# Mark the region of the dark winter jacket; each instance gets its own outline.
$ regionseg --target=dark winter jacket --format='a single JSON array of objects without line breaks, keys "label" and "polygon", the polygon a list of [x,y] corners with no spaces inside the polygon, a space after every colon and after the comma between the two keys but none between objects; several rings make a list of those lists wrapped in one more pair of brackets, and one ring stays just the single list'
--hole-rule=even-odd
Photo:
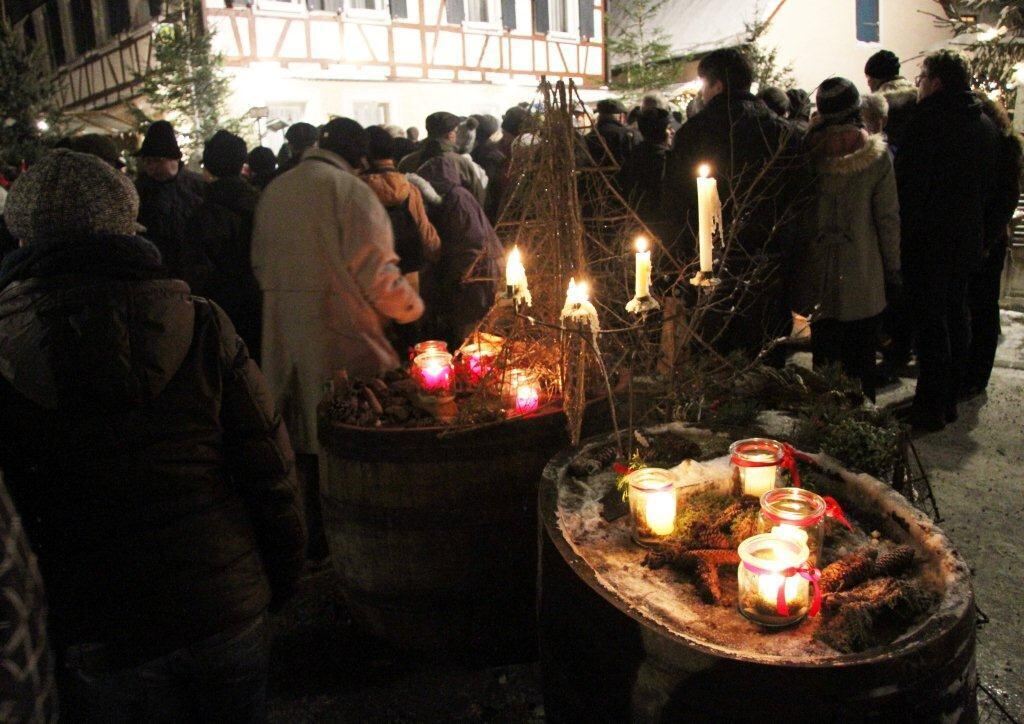
[{"label": "dark winter jacket", "polygon": [[417,173],[429,182],[442,198],[442,203],[428,207],[428,213],[441,239],[441,255],[438,263],[427,271],[423,284],[430,314],[440,319],[439,326],[450,343],[458,345],[472,326],[483,317],[493,304],[502,250],[495,231],[471,193],[461,185],[458,168],[446,157],[436,157],[420,167]]},{"label": "dark winter jacket", "polygon": [[1020,135],[1011,128],[1000,134],[997,156],[997,165],[994,171],[994,187],[992,197],[986,209],[984,251],[985,256],[992,254],[1003,255],[1009,239],[1009,225],[1018,205],[1021,192],[1022,156],[1024,152]]},{"label": "dark winter jacket", "polygon": [[403,173],[415,172],[425,163],[432,158],[440,156],[451,160],[457,168],[461,185],[470,190],[474,197],[481,205],[486,202],[485,189],[477,172],[474,162],[469,155],[458,153],[452,143],[446,140],[427,138],[418,149],[401,159],[397,166],[397,170]]},{"label": "dark winter jacket", "polygon": [[805,160],[800,153],[799,138],[790,124],[773,113],[750,93],[733,92],[730,101],[725,92],[717,95],[675,135],[666,171],[665,189],[662,198],[665,215],[681,229],[681,236],[676,241],[684,255],[696,253],[697,207],[696,177],[699,166],[706,163],[717,183],[723,206],[723,221],[727,230],[737,211],[742,211],[744,218],[736,240],[740,247],[729,261],[732,265],[742,264],[745,256],[763,251],[770,253],[787,253],[797,234],[797,223],[778,223],[794,219],[794,207],[809,199],[810,179]]},{"label": "dark winter jacket", "polygon": [[193,214],[203,201],[207,185],[201,176],[182,167],[173,179],[161,182],[141,174],[136,182],[136,189],[139,195],[139,223],[145,227],[145,236],[157,246],[161,253],[165,265],[173,277],[181,279],[183,268],[183,245],[185,241],[186,227]]},{"label": "dark winter jacket", "polygon": [[492,223],[496,222],[499,209],[506,187],[506,178],[508,170],[508,159],[500,144],[488,139],[476,144],[471,154],[472,158],[485,172],[488,178],[484,208],[486,215]]},{"label": "dark winter jacket", "polygon": [[664,185],[665,170],[670,148],[667,143],[656,143],[645,140],[640,143],[621,169],[620,176],[623,191],[642,220],[660,236],[664,235],[661,198]]},{"label": "dark winter jacket", "polygon": [[289,595],[302,567],[305,537],[287,434],[274,411],[261,374],[224,313],[213,303],[191,295],[185,282],[168,278],[152,245],[131,236],[35,243],[7,257],[0,273],[0,461],[40,562],[50,604],[50,633],[58,649],[77,643],[103,643],[113,663],[138,663],[247,624]]},{"label": "dark winter jacket", "polygon": [[929,296],[928,285],[941,283],[957,270],[965,274],[980,261],[984,239],[986,212],[993,196],[999,136],[994,124],[982,114],[980,102],[969,92],[940,91],[920,101],[905,133],[903,142],[896,155],[895,164],[901,215],[901,251],[903,272],[910,288]]},{"label": "dark winter jacket", "polygon": [[209,184],[204,201],[189,220],[184,238],[182,276],[195,295],[206,297],[217,303],[228,315],[252,355],[258,362],[261,338],[262,314],[261,294],[251,266],[251,245],[254,213],[260,192],[238,176],[218,179]]},{"label": "dark winter jacket", "polygon": [[614,164],[621,167],[631,155],[641,140],[640,134],[634,129],[625,126],[614,118],[599,117],[596,126],[586,137],[586,143],[591,157],[598,166],[602,166]]}]

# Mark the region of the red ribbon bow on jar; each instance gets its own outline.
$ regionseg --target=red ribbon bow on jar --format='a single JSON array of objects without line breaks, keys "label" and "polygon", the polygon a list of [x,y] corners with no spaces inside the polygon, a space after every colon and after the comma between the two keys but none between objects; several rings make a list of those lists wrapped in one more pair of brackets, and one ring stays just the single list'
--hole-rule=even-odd
[{"label": "red ribbon bow on jar", "polygon": [[782,443],[783,449],[783,457],[780,465],[789,471],[792,487],[802,487],[797,462],[799,461],[808,462],[812,462],[810,456],[798,450],[788,443]]},{"label": "red ribbon bow on jar", "polygon": [[837,521],[849,530],[853,530],[852,526],[849,522],[839,504],[832,496],[824,496],[823,498],[826,504],[825,516]]},{"label": "red ribbon bow on jar", "polygon": [[781,617],[790,615],[785,593],[785,580],[797,575],[810,582],[813,588],[813,595],[808,615],[812,617],[817,615],[821,606],[821,593],[819,584],[821,571],[806,562],[797,567],[791,567],[778,572],[766,569],[744,562],[744,566],[756,575],[779,575],[783,576],[783,582],[778,586],[776,605],[776,610]]}]

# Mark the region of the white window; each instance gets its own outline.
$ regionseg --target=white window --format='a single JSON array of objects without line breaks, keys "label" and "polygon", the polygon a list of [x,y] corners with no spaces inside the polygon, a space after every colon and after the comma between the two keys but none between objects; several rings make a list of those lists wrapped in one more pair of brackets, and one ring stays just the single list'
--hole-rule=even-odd
[{"label": "white window", "polygon": [[373,101],[355,101],[353,104],[353,119],[365,127],[376,125],[380,125],[389,123],[390,112],[389,104],[385,102]]},{"label": "white window", "polygon": [[390,17],[387,5],[386,0],[344,0],[344,12],[354,17],[362,17],[382,19]]},{"label": "white window", "polygon": [[[300,12],[306,9],[306,5],[304,1],[300,0],[257,0],[258,8],[275,11]],[[240,6],[245,4],[240,2],[239,5]]]},{"label": "white window", "polygon": [[578,5],[577,0],[549,0],[548,6],[549,16],[549,32],[551,33],[576,37],[578,33]]},{"label": "white window", "polygon": [[465,0],[465,6],[466,10],[465,19],[468,22],[488,24],[492,22],[492,17],[488,0]]}]

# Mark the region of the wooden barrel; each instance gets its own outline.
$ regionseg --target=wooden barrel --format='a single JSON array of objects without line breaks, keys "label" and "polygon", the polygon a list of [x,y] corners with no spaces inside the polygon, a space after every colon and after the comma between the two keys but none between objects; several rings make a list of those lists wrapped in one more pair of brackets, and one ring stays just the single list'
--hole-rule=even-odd
[{"label": "wooden barrel", "polygon": [[539,637],[546,716],[552,721],[805,721],[968,722],[977,721],[974,601],[967,566],[931,522],[885,485],[864,476],[847,475],[844,479],[851,496],[880,505],[880,515],[918,544],[919,553],[947,583],[945,594],[933,616],[891,646],[855,654],[838,654],[829,661],[778,660],[715,645],[714,641],[684,635],[640,614],[602,584],[598,573],[573,550],[557,523],[557,496],[571,453],[559,455],[545,471],[539,505],[542,524]]},{"label": "wooden barrel", "polygon": [[[402,648],[430,654],[458,654],[493,663],[536,658],[537,486],[543,467],[557,450],[568,445],[565,414],[557,410],[458,432],[439,429],[370,429],[339,425],[323,426],[320,433],[325,452],[324,521],[333,559],[342,579],[347,603],[355,618],[374,634]],[[586,417],[590,430],[599,430],[608,420],[604,402],[594,404]]]}]

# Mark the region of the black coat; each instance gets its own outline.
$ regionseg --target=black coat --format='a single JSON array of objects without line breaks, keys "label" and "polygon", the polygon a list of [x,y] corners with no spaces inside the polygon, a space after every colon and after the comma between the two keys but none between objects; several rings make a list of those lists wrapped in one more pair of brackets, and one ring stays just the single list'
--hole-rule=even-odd
[{"label": "black coat", "polygon": [[262,322],[262,296],[251,266],[251,248],[253,217],[260,192],[240,177],[228,177],[213,181],[208,187],[205,200],[191,217],[185,232],[181,269],[183,278],[190,286],[193,293],[211,299],[226,312],[254,358],[259,359]]},{"label": "black coat", "polygon": [[736,239],[741,247],[730,261],[734,264],[741,264],[743,256],[760,252],[787,253],[796,239],[798,226],[795,211],[810,195],[810,179],[806,161],[800,153],[800,139],[792,126],[769,110],[765,104],[750,94],[737,92],[729,99],[724,92],[716,96],[676,133],[666,172],[666,186],[662,198],[665,215],[681,232],[675,243],[684,254],[696,254],[697,208],[696,176],[700,165],[708,164],[716,180],[723,205],[723,222],[727,229],[738,209],[735,199],[743,199],[742,210],[744,218]]},{"label": "black coat", "polygon": [[202,202],[207,185],[201,176],[182,167],[178,174],[170,181],[160,182],[142,174],[135,182],[140,201],[139,223],[145,227],[145,236],[157,246],[161,253],[165,265],[175,278],[182,277],[183,247],[188,221]]},{"label": "black coat", "polygon": [[670,148],[666,143],[655,143],[645,140],[636,148],[631,156],[624,164],[619,175],[622,190],[632,207],[649,227],[660,236],[664,236],[661,196],[663,191],[666,165]]},{"label": "black coat", "polygon": [[492,223],[496,221],[500,205],[505,189],[505,177],[508,159],[498,143],[490,140],[485,140],[476,145],[471,153],[473,160],[486,172],[488,179],[484,209],[488,218]]},{"label": "black coat", "polygon": [[7,257],[0,274],[0,463],[40,560],[50,606],[50,632],[58,648],[84,642],[106,643],[113,664],[142,662],[247,623],[288,596],[302,568],[305,538],[288,438],[263,379],[225,314],[214,303],[190,295],[184,282],[167,278],[151,245],[131,236],[33,245]]},{"label": "black coat", "polygon": [[[607,118],[599,116],[594,130],[587,134],[586,141],[591,157],[598,166],[609,165],[614,162],[618,167],[625,163],[641,140],[639,132],[624,125],[614,118]],[[605,145],[612,156],[609,160],[605,149]]]},{"label": "black coat", "polygon": [[902,270],[909,287],[927,295],[926,285],[940,284],[958,269],[965,274],[981,260],[987,211],[993,197],[999,135],[993,123],[983,115],[980,102],[969,92],[956,93],[941,91],[922,100],[905,130],[903,141],[896,154],[895,163],[901,214],[901,250]]},{"label": "black coat", "polygon": [[698,331],[705,340],[714,340],[715,347],[724,354],[736,350],[755,354],[771,339],[787,333],[790,322],[786,270],[792,268],[792,256],[799,238],[800,218],[811,195],[811,182],[807,158],[801,153],[799,136],[792,126],[749,93],[718,94],[676,133],[667,166],[662,199],[662,211],[676,238],[663,239],[681,261],[697,259],[697,174],[700,164],[709,164],[723,205],[723,226],[730,245],[724,260],[721,246],[715,246],[716,274],[721,280]]}]

